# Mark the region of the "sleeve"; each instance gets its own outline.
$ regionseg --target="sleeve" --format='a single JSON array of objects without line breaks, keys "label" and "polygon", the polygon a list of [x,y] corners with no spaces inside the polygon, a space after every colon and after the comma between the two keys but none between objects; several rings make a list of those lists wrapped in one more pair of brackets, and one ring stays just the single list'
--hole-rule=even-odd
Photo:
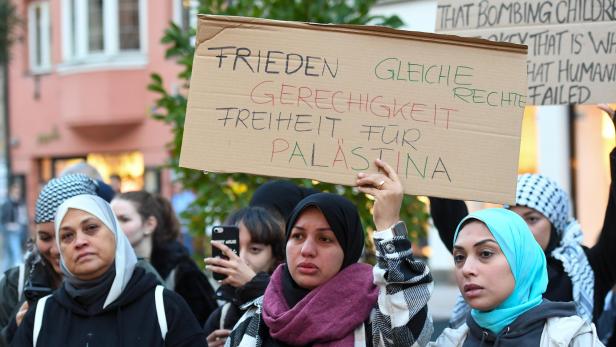
[{"label": "sleeve", "polygon": [[191,311],[189,307],[182,297],[171,291],[165,289],[163,296],[168,330],[165,341],[165,345],[169,347],[180,347],[203,346],[207,345],[206,338],[201,327]]},{"label": "sleeve", "polygon": [[6,328],[11,320],[15,315],[19,307],[17,287],[18,285],[18,268],[13,268],[6,271],[0,282],[0,329],[4,333],[5,328]]},{"label": "sleeve", "polygon": [[24,317],[21,324],[18,328],[13,338],[10,342],[10,346],[17,346],[24,347],[33,345],[33,331],[36,309],[37,305],[35,304],[30,308]]},{"label": "sleeve", "polygon": [[377,307],[371,317],[371,323],[372,337],[374,345],[397,346],[425,346],[431,338],[433,327],[431,318],[428,314],[427,304],[433,288],[433,280],[429,269],[425,263],[414,259],[404,223],[400,222],[391,229],[374,233],[377,255],[377,263],[373,271],[375,283],[380,289]]},{"label": "sleeve", "polygon": [[219,329],[220,327],[220,320],[222,311],[221,309],[222,306],[216,309],[208,318],[204,326],[203,331],[204,329],[204,334],[206,337],[210,335],[213,331]]},{"label": "sleeve", "polygon": [[595,245],[587,252],[589,262],[595,274],[595,303],[594,316],[597,317],[600,313],[603,307],[603,302],[606,294],[614,285],[616,281],[616,258],[613,254],[613,250],[616,249],[616,188],[614,184],[616,180],[616,147],[610,154],[611,180],[608,202],[605,213],[604,222],[600,235]]},{"label": "sleeve", "polygon": [[270,274],[263,272],[261,272],[256,274],[251,280],[243,286],[236,289],[236,296],[238,299],[239,307],[254,300],[259,297],[263,296],[268,285],[270,280]]},{"label": "sleeve", "polygon": [[453,240],[456,229],[461,220],[468,215],[468,209],[464,201],[430,197],[430,211],[434,225],[437,230],[442,241],[451,254],[453,247]]},{"label": "sleeve", "polygon": [[194,314],[201,326],[203,326],[209,316],[218,306],[216,301],[215,294],[207,278],[194,263],[186,263],[181,267],[176,274],[176,280],[175,292],[182,296]]},{"label": "sleeve", "polygon": [[236,324],[225,343],[225,347],[252,346],[261,345],[260,337],[267,334],[262,330],[267,329],[260,315],[260,309],[256,306],[251,306],[244,314]]}]

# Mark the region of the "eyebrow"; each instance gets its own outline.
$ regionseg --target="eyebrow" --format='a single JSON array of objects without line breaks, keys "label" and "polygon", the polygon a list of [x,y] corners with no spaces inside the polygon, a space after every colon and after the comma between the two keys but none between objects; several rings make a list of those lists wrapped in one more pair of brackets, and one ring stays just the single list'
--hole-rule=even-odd
[{"label": "eyebrow", "polygon": [[81,221],[80,224],[84,224],[94,221],[98,221],[98,219],[93,217],[87,217]]},{"label": "eyebrow", "polygon": [[[494,243],[498,245],[498,243],[493,239],[485,239],[480,241],[479,241],[474,244],[473,247],[481,246],[482,245],[490,242]],[[453,248],[456,249],[462,250],[464,249],[462,246],[454,245]]]},{"label": "eyebrow", "polygon": [[[323,228],[318,228],[315,230],[320,231],[334,231],[330,228],[332,227],[325,227]],[[301,231],[305,231],[306,229],[306,228],[299,226],[295,225],[297,226],[292,227],[295,229],[299,229]]]}]

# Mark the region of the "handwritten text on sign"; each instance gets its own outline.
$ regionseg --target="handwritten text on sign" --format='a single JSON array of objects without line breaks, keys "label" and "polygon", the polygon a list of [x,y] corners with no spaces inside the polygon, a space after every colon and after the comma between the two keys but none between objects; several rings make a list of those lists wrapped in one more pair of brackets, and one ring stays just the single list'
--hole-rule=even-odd
[{"label": "handwritten text on sign", "polygon": [[439,0],[437,14],[437,31],[466,36],[476,36],[495,41],[517,43],[527,45],[529,49],[528,72],[529,87],[528,94],[528,103],[534,105],[542,105],[576,103],[585,103],[589,104],[612,101],[616,92],[616,0],[581,0],[561,1],[531,0],[525,1],[499,0],[461,1]]},{"label": "handwritten text on sign", "polygon": [[[448,45],[348,33],[308,30],[300,25],[296,28],[278,28],[264,21],[268,36],[253,26],[228,28],[198,46],[194,66],[181,162],[185,166],[211,171],[244,172],[275,176],[312,178],[335,183],[353,184],[357,172],[374,170],[373,158],[381,158],[391,164],[402,178],[409,193],[498,201],[506,201],[515,185],[520,120],[526,100],[524,78],[524,55],[495,51],[495,59],[510,65],[523,76],[499,82],[488,77],[500,67],[480,65],[472,56],[454,59],[445,55]],[[492,166],[495,160],[504,165],[495,169],[496,174],[484,172],[485,180],[478,180],[473,167]],[[489,52],[485,49],[451,46],[464,56],[463,51]],[[329,35],[332,45],[321,48],[323,35]],[[494,191],[485,188],[494,182],[502,185]],[[482,187],[477,194],[470,192],[474,187]],[[413,49],[420,49],[423,54],[411,54]],[[207,30],[207,21],[202,18],[203,30]]]}]

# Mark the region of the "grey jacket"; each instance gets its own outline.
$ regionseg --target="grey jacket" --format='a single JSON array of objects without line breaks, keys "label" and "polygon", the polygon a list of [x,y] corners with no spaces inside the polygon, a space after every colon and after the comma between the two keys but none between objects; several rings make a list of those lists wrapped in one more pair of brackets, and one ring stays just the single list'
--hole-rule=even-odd
[{"label": "grey jacket", "polygon": [[466,323],[456,329],[447,328],[438,339],[428,346],[459,347],[516,347],[523,346],[558,347],[562,346],[575,347],[589,346],[587,347],[603,346],[597,336],[594,325],[586,323],[582,318],[576,315],[574,303],[551,302],[545,299],[542,304],[518,317],[513,323],[497,335],[483,329],[469,315]]}]

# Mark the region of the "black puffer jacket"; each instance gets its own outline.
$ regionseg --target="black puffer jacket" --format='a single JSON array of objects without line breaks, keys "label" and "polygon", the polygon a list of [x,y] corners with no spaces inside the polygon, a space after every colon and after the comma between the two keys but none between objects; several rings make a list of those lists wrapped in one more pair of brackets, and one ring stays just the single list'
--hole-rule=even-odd
[{"label": "black puffer jacket", "polygon": [[151,257],[151,263],[165,281],[166,287],[174,291],[184,298],[188,304],[201,326],[202,326],[210,315],[218,306],[216,300],[215,293],[207,278],[190,257],[185,247],[176,241],[172,241],[160,246],[154,247]]},{"label": "black puffer jacket", "polygon": [[[59,289],[47,300],[37,346],[93,347],[104,346],[183,346],[203,346],[206,342],[201,328],[191,314],[186,303],[179,295],[165,289],[163,296],[168,331],[165,340],[162,338],[155,305],[155,288],[157,284],[154,276],[139,268],[135,268],[133,275],[122,293],[114,302],[104,309],[86,309],[70,297],[63,286]],[[12,346],[32,346],[36,305],[27,313],[12,342]]]}]

